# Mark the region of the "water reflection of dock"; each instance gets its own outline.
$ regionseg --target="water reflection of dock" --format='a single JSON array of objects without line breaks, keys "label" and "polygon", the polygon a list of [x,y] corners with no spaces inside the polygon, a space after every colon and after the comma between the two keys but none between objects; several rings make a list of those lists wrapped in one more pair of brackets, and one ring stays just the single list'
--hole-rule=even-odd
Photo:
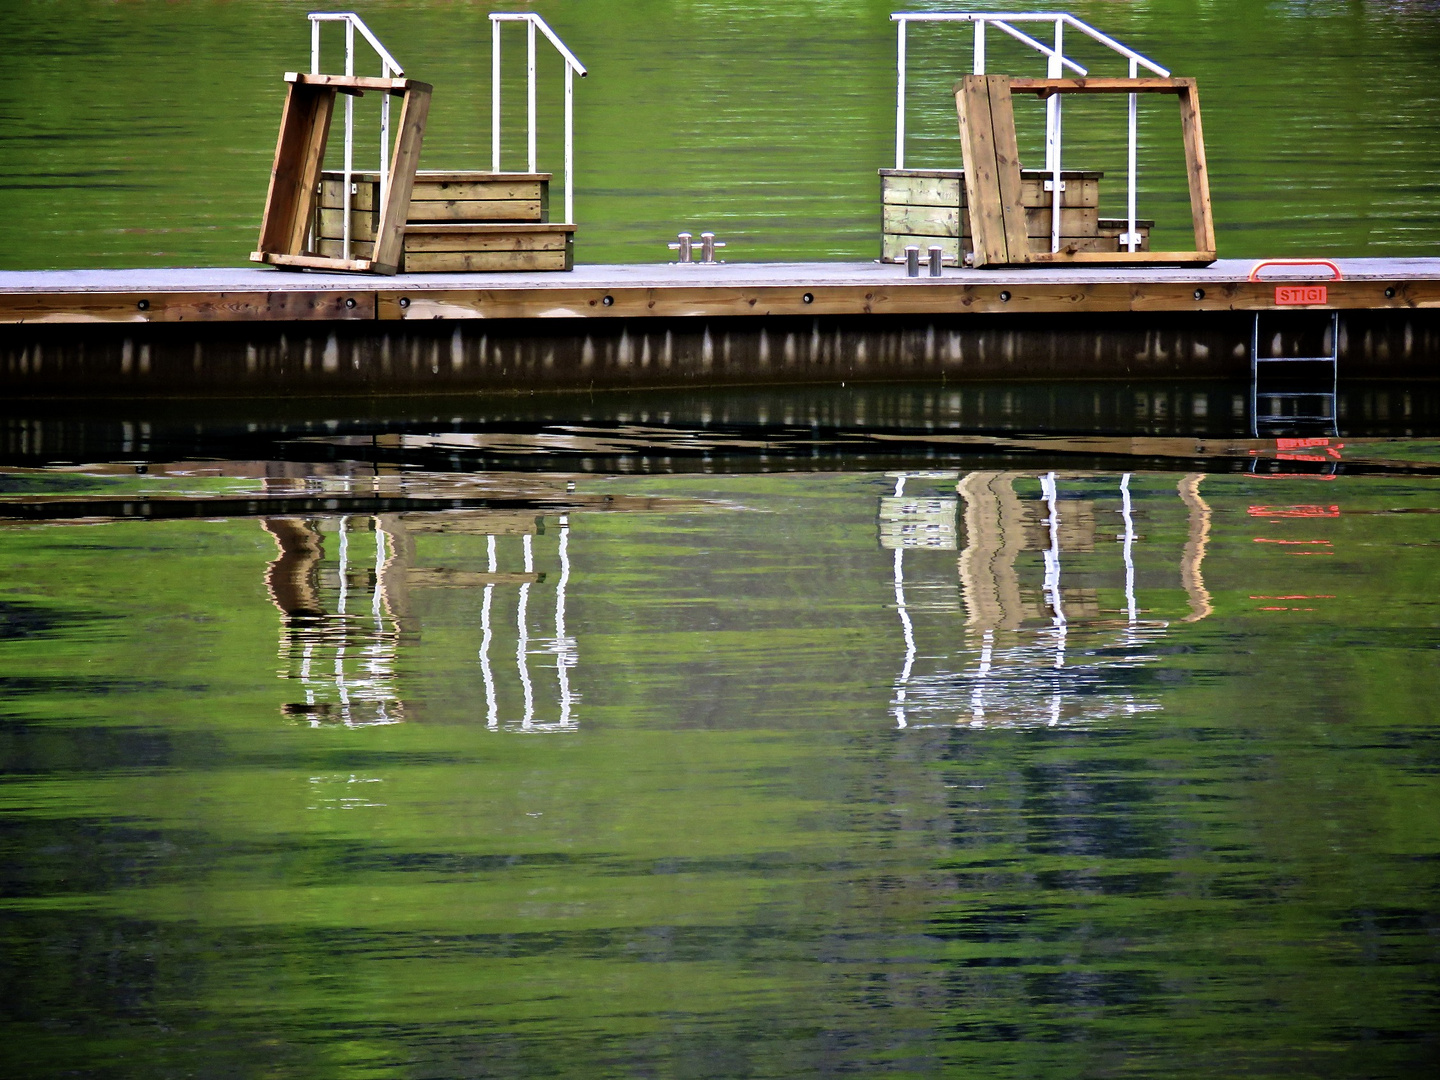
[{"label": "water reflection of dock", "polygon": [[[558,515],[557,574],[537,570],[536,537],[545,529],[543,516],[503,511],[424,511],[323,518],[273,517],[261,520],[280,550],[266,572],[267,592],[282,616],[280,677],[297,682],[304,699],[284,705],[285,714],[316,726],[332,723],[353,727],[397,723],[407,718],[398,669],[403,645],[418,638],[421,626],[412,601],[420,590],[453,588],[481,590],[478,658],[483,678],[485,721],[493,729],[501,727],[501,698],[513,696],[505,681],[513,682],[523,704],[511,727],[527,731],[573,729],[576,698],[569,679],[578,659],[575,639],[566,632],[566,592],[570,576],[568,515]],[[416,537],[437,533],[485,539],[485,571],[417,565]],[[513,676],[495,644],[501,605],[514,609]],[[533,592],[553,582],[553,614],[539,611]],[[543,668],[553,670],[554,706],[549,708],[540,689]]]},{"label": "water reflection of dock", "polygon": [[[1178,484],[1178,503],[1186,513],[1184,546],[1174,557],[1186,608],[1160,615],[1141,606],[1136,573],[1136,510],[1131,473],[1112,480],[1090,474],[975,472],[894,473],[895,494],[880,500],[881,547],[893,549],[895,598],[904,644],[903,664],[894,684],[891,710],[899,727],[957,724],[1019,726],[1082,724],[1159,708],[1156,700],[1139,687],[1138,671],[1156,658],[1155,645],[1174,621],[1197,621],[1212,611],[1201,570],[1210,528],[1210,509],[1200,494],[1201,474],[1185,475]],[[906,571],[906,554],[958,549],[955,577],[937,575],[934,556]],[[1112,512],[1119,527],[1112,540],[1098,522]],[[1168,509],[1156,503],[1156,517]]]}]

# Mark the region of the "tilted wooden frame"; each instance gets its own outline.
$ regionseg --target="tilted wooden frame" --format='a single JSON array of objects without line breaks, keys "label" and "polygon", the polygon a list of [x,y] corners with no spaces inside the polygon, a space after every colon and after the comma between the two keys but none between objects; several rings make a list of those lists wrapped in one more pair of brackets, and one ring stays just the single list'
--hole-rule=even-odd
[{"label": "tilted wooden frame", "polygon": [[[272,173],[256,251],[250,260],[283,267],[369,272],[388,275],[396,273],[402,256],[404,231],[433,87],[415,80],[292,73],[284,75],[290,85],[283,110]],[[372,259],[347,259],[308,253],[306,249],[337,94],[362,95],[368,89],[402,97],[399,124]]]},{"label": "tilted wooden frame", "polygon": [[[1042,264],[1141,264],[1208,265],[1216,260],[1216,247],[1197,86],[1193,78],[1107,78],[1051,79],[1015,78],[1003,75],[969,75],[955,85],[975,267],[993,267]],[[1014,92],[1035,94],[1044,99],[1056,94],[1112,94],[1157,93],[1178,96],[1195,242],[1194,251],[1038,252],[1028,251],[1024,210],[1020,198],[1020,171],[1012,98]]]}]

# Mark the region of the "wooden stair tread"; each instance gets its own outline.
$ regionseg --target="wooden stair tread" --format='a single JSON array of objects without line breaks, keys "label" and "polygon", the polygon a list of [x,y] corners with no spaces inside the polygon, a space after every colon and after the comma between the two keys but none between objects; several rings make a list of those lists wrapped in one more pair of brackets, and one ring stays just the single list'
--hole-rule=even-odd
[{"label": "wooden stair tread", "polygon": [[406,233],[422,233],[436,235],[482,233],[496,234],[544,232],[548,233],[565,232],[572,233],[577,229],[574,224],[539,222],[487,222],[483,221],[469,222],[412,222],[406,222]]}]

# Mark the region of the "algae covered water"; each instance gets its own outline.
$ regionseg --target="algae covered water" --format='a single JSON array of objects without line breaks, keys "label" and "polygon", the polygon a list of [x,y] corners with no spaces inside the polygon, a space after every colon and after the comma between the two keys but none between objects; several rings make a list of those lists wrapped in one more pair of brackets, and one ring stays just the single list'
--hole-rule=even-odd
[{"label": "algae covered water", "polygon": [[[1436,1064],[1439,830],[1436,560],[1440,467],[1424,393],[1346,399],[1354,435],[1251,441],[1214,406],[1202,423],[1191,400],[1127,390],[1152,413],[1122,434],[1023,430],[993,420],[986,444],[947,441],[958,402],[918,388],[635,398],[477,414],[301,423],[230,414],[11,418],[0,480],[0,799],[3,1070],[8,1076],[771,1076],[1426,1075]],[[865,409],[871,444],[836,434],[840,405]]]}]

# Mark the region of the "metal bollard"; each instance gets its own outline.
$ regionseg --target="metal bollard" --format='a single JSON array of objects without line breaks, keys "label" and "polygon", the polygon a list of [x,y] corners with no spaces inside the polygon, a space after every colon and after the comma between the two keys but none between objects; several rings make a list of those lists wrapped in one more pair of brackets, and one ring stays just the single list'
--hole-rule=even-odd
[{"label": "metal bollard", "polygon": [[919,247],[914,245],[909,245],[905,247],[906,261],[906,269],[907,277],[919,277]]},{"label": "metal bollard", "polygon": [[941,246],[933,245],[928,248],[929,258],[929,277],[942,277],[943,255],[943,250]]},{"label": "metal bollard", "polygon": [[672,243],[668,245],[669,249],[678,251],[677,262],[688,263],[692,261],[692,234],[681,231],[678,235],[678,243]]},{"label": "metal bollard", "polygon": [[725,247],[726,243],[716,241],[714,232],[706,232],[701,233],[702,245],[702,262],[708,264],[714,264],[716,261],[715,257],[716,249]]}]

